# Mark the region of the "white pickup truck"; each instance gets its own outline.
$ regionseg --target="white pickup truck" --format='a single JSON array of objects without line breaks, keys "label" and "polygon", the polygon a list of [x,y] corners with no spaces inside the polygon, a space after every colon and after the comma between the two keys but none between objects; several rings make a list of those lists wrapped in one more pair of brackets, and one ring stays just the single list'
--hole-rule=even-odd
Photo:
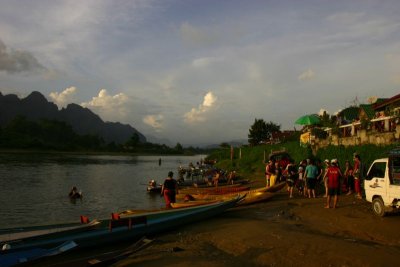
[{"label": "white pickup truck", "polygon": [[395,149],[391,151],[390,150],[388,158],[377,159],[371,164],[364,182],[364,187],[366,196],[366,200],[372,203],[372,208],[374,213],[379,216],[385,216],[386,213],[400,209],[400,149]]}]

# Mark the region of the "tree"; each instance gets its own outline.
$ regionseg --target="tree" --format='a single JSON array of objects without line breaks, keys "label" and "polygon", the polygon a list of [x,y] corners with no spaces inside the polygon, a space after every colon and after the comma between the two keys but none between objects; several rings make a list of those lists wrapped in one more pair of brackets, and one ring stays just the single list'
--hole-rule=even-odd
[{"label": "tree", "polygon": [[136,133],[135,132],[127,142],[127,145],[130,146],[135,147],[139,144],[140,140],[139,135]]},{"label": "tree", "polygon": [[262,119],[258,119],[256,118],[254,123],[249,130],[248,139],[249,144],[254,146],[259,144],[262,142],[267,140],[271,138],[273,133],[276,132],[280,132],[280,128],[281,126],[276,124],[271,121],[267,123]]},{"label": "tree", "polygon": [[272,138],[273,133],[280,132],[280,128],[281,126],[277,124],[273,123],[275,122],[269,121],[271,122],[266,123],[267,133],[267,140]]},{"label": "tree", "polygon": [[230,145],[228,143],[224,142],[219,145],[221,148],[230,148]]},{"label": "tree", "polygon": [[183,146],[179,143],[177,143],[175,147],[175,150],[179,153],[183,153]]},{"label": "tree", "polygon": [[267,135],[267,130],[265,121],[262,119],[258,119],[256,118],[254,122],[254,123],[249,130],[248,139],[249,144],[253,146],[258,144],[266,139]]}]

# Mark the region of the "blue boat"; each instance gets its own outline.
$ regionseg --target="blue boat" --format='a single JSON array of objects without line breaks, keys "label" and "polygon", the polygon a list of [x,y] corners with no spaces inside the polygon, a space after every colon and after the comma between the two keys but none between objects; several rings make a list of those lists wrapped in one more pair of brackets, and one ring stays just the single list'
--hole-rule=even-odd
[{"label": "blue boat", "polygon": [[4,253],[0,255],[0,267],[8,267],[20,264],[34,261],[44,257],[53,256],[58,255],[74,248],[77,246],[75,242],[70,241],[62,244],[61,245],[51,249],[35,248],[30,248],[23,250],[13,251],[15,252]]},{"label": "blue boat", "polygon": [[[236,206],[238,202],[242,200],[244,196],[238,196],[228,201],[214,203],[206,205],[177,209],[169,209],[158,211],[144,211],[132,214],[127,212],[112,214],[112,219],[102,220],[92,227],[80,228],[69,225],[68,228],[56,226],[51,226],[43,227],[43,234],[23,236],[26,233],[32,232],[32,229],[25,229],[25,231],[18,231],[15,229],[7,229],[8,233],[4,233],[0,236],[0,246],[8,245],[9,249],[0,252],[0,261],[9,254],[15,252],[32,249],[47,249],[56,247],[68,241],[74,241],[78,246],[74,249],[93,247],[123,241],[134,241],[142,237],[174,229],[178,226],[203,220],[221,213]],[[7,236],[6,240],[1,238]]]}]

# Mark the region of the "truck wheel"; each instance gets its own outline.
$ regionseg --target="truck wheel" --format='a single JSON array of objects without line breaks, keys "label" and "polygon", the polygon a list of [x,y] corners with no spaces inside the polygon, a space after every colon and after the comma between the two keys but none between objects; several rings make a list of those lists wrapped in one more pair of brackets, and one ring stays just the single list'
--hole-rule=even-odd
[{"label": "truck wheel", "polygon": [[380,197],[376,197],[378,198],[374,198],[372,202],[372,206],[373,212],[377,215],[381,217],[385,216],[385,209],[383,201]]}]

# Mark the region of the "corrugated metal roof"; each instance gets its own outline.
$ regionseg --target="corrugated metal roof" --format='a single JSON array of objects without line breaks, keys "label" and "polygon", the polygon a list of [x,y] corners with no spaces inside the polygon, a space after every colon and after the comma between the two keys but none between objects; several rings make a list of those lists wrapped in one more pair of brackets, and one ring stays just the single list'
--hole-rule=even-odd
[{"label": "corrugated metal roof", "polygon": [[375,110],[380,109],[386,106],[395,102],[400,102],[400,94],[396,95],[388,99],[380,99],[383,101],[378,102],[378,101],[373,105]]},{"label": "corrugated metal roof", "polygon": [[364,110],[365,113],[368,117],[370,119],[374,118],[375,114],[375,110],[373,109],[373,105],[371,104],[360,104],[360,108]]},{"label": "corrugated metal roof", "polygon": [[339,116],[343,118],[342,119],[346,121],[351,122],[356,119],[357,119],[359,115],[359,111],[360,109],[361,108],[352,106],[344,109],[339,113]]}]

